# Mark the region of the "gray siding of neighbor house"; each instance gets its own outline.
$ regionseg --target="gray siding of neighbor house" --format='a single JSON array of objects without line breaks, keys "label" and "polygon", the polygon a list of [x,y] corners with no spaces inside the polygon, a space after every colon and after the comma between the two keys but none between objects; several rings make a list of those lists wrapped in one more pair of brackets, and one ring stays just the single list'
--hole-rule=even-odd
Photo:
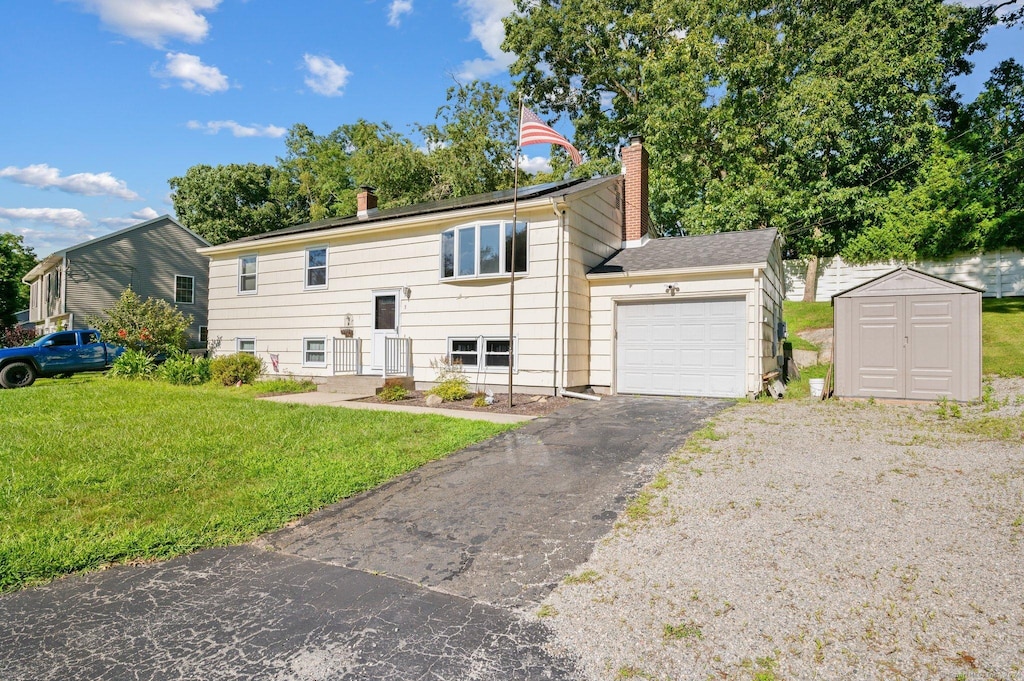
[{"label": "gray siding of neighbor house", "polygon": [[[123,291],[130,286],[143,300],[149,297],[167,300],[184,314],[194,317],[189,332],[193,340],[199,340],[199,326],[206,326],[208,313],[208,259],[195,251],[205,243],[170,220],[158,220],[115,237],[88,243],[67,252],[66,295],[66,310],[74,316],[74,328],[86,328],[90,317],[99,316],[118,301]],[[194,304],[175,304],[175,275],[194,277]]]}]

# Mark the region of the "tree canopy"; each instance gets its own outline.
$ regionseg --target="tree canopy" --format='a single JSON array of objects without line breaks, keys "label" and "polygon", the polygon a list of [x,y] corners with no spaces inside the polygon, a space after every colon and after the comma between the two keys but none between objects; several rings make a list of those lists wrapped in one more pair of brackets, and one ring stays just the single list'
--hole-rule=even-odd
[{"label": "tree canopy", "polygon": [[12,326],[16,321],[15,314],[27,308],[29,304],[29,287],[22,283],[22,279],[38,262],[32,247],[25,246],[23,236],[0,232],[0,327]]},{"label": "tree canopy", "polygon": [[[895,208],[901,200],[920,203],[925,197],[910,194],[931,180],[938,192],[953,162],[943,143],[959,127],[974,127],[996,107],[1005,106],[1013,75],[1007,71],[974,105],[960,106],[951,79],[970,70],[969,56],[980,47],[985,29],[996,21],[996,8],[968,8],[935,0],[859,0],[843,3],[810,0],[517,0],[517,13],[506,19],[506,48],[518,55],[512,69],[518,90],[547,110],[568,116],[576,127],[576,142],[593,156],[605,155],[630,134],[642,134],[650,141],[652,211],[659,229],[667,233],[701,233],[776,226],[786,235],[790,252],[810,259],[864,247],[867,231],[902,221]],[[954,149],[974,171],[992,152],[957,144]],[[984,229],[988,237],[974,242],[988,247],[1015,231],[1000,217],[1002,227]],[[907,253],[904,240],[890,237],[895,252]],[[924,253],[930,245],[921,242],[913,251]],[[974,179],[959,178],[955,181],[974,187]],[[1004,215],[1012,200],[992,213]]]}]

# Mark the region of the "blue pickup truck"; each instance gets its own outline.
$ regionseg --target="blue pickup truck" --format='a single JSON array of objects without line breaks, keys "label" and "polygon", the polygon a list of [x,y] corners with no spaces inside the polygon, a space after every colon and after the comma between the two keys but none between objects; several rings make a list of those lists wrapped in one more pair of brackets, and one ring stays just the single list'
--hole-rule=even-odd
[{"label": "blue pickup truck", "polygon": [[98,331],[94,329],[62,331],[42,336],[30,345],[21,347],[0,349],[0,388],[16,388],[30,386],[37,378],[91,371],[101,371],[110,367],[116,358],[124,351],[123,347],[103,342]]}]

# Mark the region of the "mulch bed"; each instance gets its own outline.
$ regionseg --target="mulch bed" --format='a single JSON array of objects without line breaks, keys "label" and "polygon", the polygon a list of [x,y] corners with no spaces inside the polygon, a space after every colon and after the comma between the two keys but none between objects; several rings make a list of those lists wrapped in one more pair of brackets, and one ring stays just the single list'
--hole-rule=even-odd
[{"label": "mulch bed", "polygon": [[[519,394],[513,394],[513,406],[509,407],[507,393],[495,393],[493,405],[481,407],[474,407],[475,395],[464,400],[453,402],[445,402],[434,408],[493,413],[502,413],[529,416],[542,416],[550,414],[571,403],[577,401],[570,398],[550,396],[542,396]],[[419,391],[410,391],[407,398],[396,402],[382,402],[375,397],[365,398],[359,401],[365,402],[423,407],[427,407],[426,401],[427,393]]]}]

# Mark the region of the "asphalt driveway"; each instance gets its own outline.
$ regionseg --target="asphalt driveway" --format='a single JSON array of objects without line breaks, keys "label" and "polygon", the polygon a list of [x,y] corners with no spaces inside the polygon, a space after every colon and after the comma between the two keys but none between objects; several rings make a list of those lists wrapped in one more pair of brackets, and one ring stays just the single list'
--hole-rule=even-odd
[{"label": "asphalt driveway", "polygon": [[587,560],[596,540],[608,531],[630,497],[703,420],[729,405],[724,401],[653,398],[618,398],[576,405],[421,468],[377,490],[341,502],[250,545],[209,550],[157,564],[119,567],[0,597],[0,679],[84,679],[568,679],[577,677],[574,660],[554,658],[543,650],[552,633],[531,612],[565,575]]}]

